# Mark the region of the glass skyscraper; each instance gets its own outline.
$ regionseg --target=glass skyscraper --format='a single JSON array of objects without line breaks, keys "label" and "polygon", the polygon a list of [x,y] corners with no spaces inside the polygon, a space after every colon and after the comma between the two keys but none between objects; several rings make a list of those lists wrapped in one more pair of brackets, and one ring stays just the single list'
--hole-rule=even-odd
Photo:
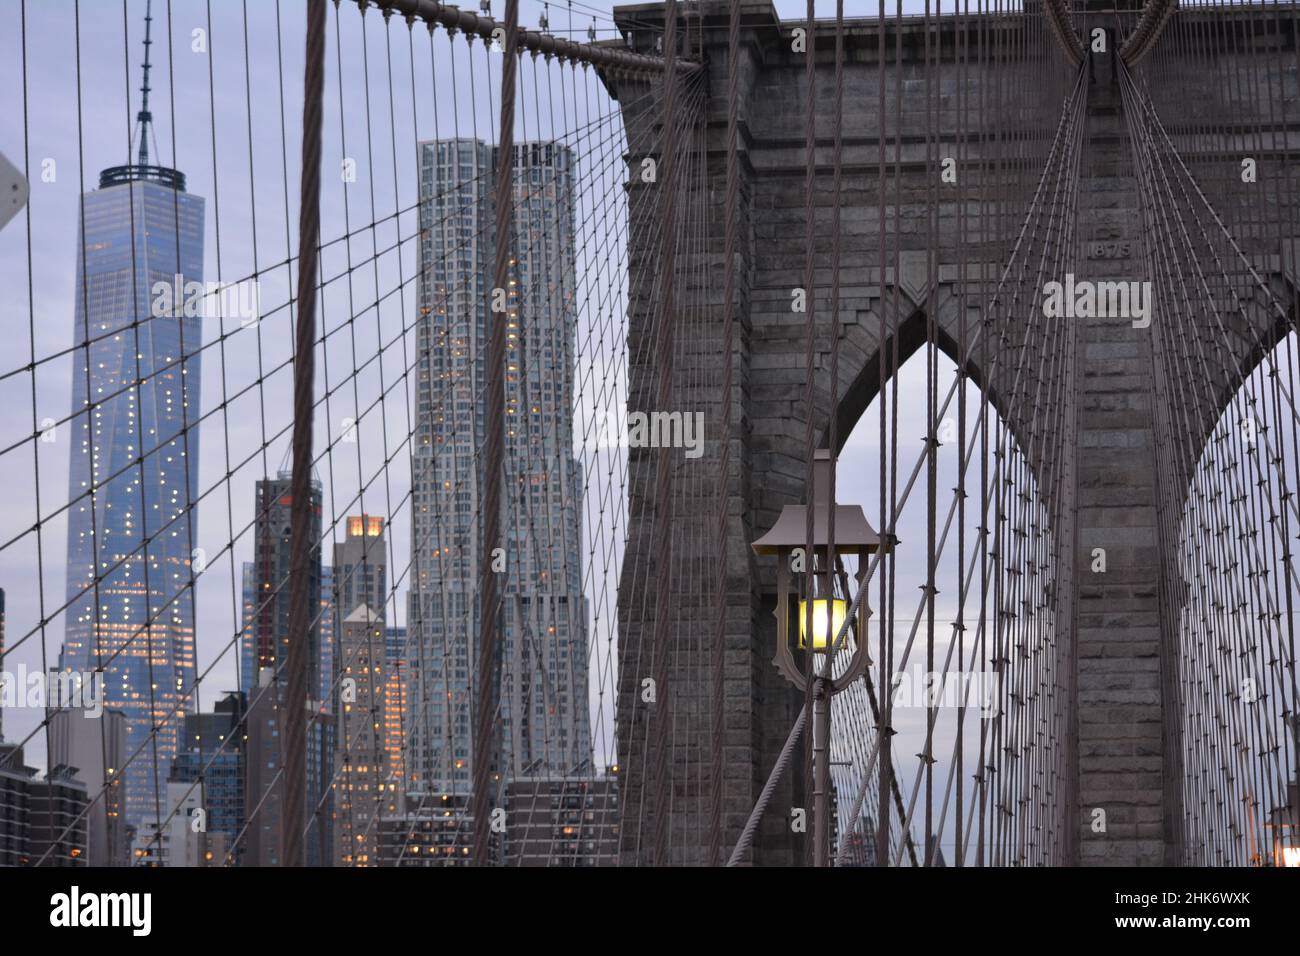
[{"label": "glass skyscraper", "polygon": [[[506,430],[502,524],[505,567],[500,672],[500,769],[505,779],[576,774],[590,756],[590,725],[587,695],[587,611],[582,586],[580,539],[582,477],[573,450],[572,422],[576,328],[574,154],[559,143],[532,142],[514,147],[515,250],[507,299]],[[413,461],[412,585],[409,594],[407,666],[411,675],[409,776],[420,799],[467,792],[472,777],[474,696],[478,654],[479,572],[497,545],[481,540],[486,422],[486,363],[496,206],[490,191],[498,150],[469,138],[421,143],[421,319],[417,329],[420,389]]]},{"label": "glass skyscraper", "polygon": [[[195,681],[195,616],[191,564],[198,483],[201,320],[200,309],[182,307],[180,291],[203,278],[204,200],[185,191],[185,177],[175,170],[149,165],[142,149],[140,164],[105,169],[96,190],[83,194],[77,264],[68,521],[66,633],[60,666],[72,672],[104,671],[106,705],[124,712],[127,727],[126,820],[137,825],[155,816],[185,715],[195,710],[193,698],[183,699]],[[161,283],[170,291],[166,299],[154,291]],[[139,134],[146,136],[147,105]]]}]

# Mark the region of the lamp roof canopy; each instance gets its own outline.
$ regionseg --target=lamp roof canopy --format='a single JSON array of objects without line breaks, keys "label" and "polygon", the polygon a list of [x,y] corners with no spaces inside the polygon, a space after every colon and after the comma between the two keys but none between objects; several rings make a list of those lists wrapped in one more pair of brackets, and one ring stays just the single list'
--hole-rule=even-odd
[{"label": "lamp roof canopy", "polygon": [[[881,547],[881,537],[870,525],[861,507],[857,505],[835,505],[835,546],[837,553],[872,553]],[[751,545],[758,555],[774,555],[807,545],[807,505],[786,505],[772,528]],[[813,548],[826,547],[829,542],[829,516],[831,451],[819,448],[814,454],[813,471]],[[893,546],[892,536],[887,537],[886,550]]]}]

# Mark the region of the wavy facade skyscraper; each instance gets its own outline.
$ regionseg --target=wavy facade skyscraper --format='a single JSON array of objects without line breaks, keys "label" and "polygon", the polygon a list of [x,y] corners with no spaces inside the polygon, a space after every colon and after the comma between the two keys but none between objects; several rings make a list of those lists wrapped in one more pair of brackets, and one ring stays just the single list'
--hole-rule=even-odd
[{"label": "wavy facade skyscraper", "polygon": [[410,741],[407,769],[418,806],[443,794],[465,795],[472,779],[474,698],[479,646],[478,574],[484,561],[499,561],[504,577],[496,769],[504,780],[584,773],[591,745],[587,692],[587,615],[580,550],[582,475],[573,451],[574,353],[576,335],[574,213],[576,157],[559,143],[528,142],[513,147],[516,252],[507,304],[506,441],[501,549],[481,540],[486,408],[486,362],[495,208],[489,189],[499,150],[471,138],[421,143],[421,252],[426,274],[419,288],[421,319],[417,332],[421,389],[413,455],[414,512],[407,664],[411,674]]}]

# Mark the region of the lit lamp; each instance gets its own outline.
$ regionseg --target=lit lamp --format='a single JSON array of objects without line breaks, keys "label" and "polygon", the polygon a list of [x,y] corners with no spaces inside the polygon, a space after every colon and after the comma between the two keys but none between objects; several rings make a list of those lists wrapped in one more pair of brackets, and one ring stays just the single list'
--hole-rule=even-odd
[{"label": "lit lamp", "polygon": [[[847,611],[848,602],[841,598],[814,598],[812,602],[812,648],[815,653],[824,653],[842,629]],[[801,650],[808,647],[806,630],[809,618],[807,598],[799,601],[799,636],[798,645]],[[831,622],[827,623],[828,609]]]},{"label": "lit lamp", "polygon": [[[846,555],[859,558],[854,584],[861,589],[867,570],[863,557],[881,549],[883,540],[869,524],[860,506],[832,504],[830,484],[831,451],[822,448],[814,453],[811,505],[785,505],[774,527],[752,544],[755,554],[777,557],[777,638],[774,665],[799,691],[806,691],[809,678],[796,662],[794,650],[802,651],[813,681],[814,799],[815,863],[820,866],[829,864],[829,770],[830,698],[859,678],[869,663],[866,647],[867,623],[871,611],[863,599],[849,622],[850,595],[834,593],[837,570],[830,564],[829,515],[835,509],[834,549],[837,559]],[[849,664],[838,678],[831,676],[832,657],[847,646],[840,634],[847,636],[846,622],[853,627],[855,642]],[[804,591],[810,567],[813,593],[801,593],[797,602],[797,648],[791,648],[791,591]],[[792,556],[808,549],[807,507],[813,508],[812,554],[804,554],[804,573],[792,572]],[[896,540],[886,535],[884,550],[891,550]],[[811,648],[813,660],[805,659]]]}]

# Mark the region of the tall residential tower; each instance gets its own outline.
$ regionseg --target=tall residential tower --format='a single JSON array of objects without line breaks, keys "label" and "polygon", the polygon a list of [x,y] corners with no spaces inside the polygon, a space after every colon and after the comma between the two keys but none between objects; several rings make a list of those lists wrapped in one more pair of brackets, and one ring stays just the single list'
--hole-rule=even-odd
[{"label": "tall residential tower", "polygon": [[473,139],[425,142],[421,146],[421,280],[418,337],[420,392],[413,461],[414,508],[407,658],[411,679],[411,744],[407,768],[418,807],[443,794],[466,794],[473,774],[473,719],[479,636],[478,580],[483,563],[503,562],[499,751],[496,763],[505,779],[573,774],[590,756],[590,728],[587,697],[586,615],[580,557],[581,473],[573,452],[572,420],[576,331],[574,223],[575,155],[555,143],[522,143],[514,147],[516,255],[501,317],[507,322],[506,429],[500,542],[482,542],[487,368],[495,215],[491,186],[498,151]]}]

